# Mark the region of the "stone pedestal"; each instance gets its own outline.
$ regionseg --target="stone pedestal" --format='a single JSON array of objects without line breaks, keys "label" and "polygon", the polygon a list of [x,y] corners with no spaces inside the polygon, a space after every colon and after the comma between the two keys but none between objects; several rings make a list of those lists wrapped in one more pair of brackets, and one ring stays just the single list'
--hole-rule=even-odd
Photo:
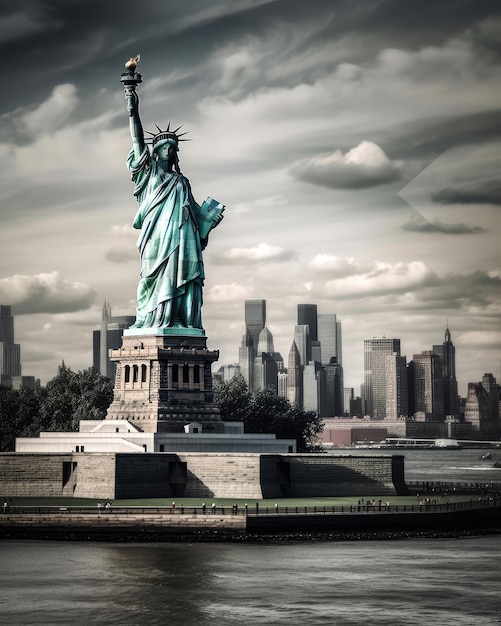
[{"label": "stone pedestal", "polygon": [[117,363],[117,367],[113,401],[108,410],[107,420],[128,420],[142,430],[149,433],[184,432],[186,425],[194,422],[201,425],[203,432],[224,433],[224,425],[220,418],[219,410],[213,399],[211,364],[218,360],[219,352],[208,350],[206,346],[207,338],[198,333],[180,335],[172,333],[167,334],[152,333],[146,334],[128,330],[124,332],[122,348],[110,351],[110,359]]}]

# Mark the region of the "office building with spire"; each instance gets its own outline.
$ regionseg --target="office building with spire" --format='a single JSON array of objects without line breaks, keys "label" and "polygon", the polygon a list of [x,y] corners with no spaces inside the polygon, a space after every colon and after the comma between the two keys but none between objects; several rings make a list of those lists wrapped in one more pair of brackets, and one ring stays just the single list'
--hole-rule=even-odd
[{"label": "office building with spire", "polygon": [[455,353],[455,347],[451,339],[451,335],[448,326],[445,331],[445,335],[444,342],[440,345],[433,345],[432,353],[438,355],[441,361],[444,410],[446,416],[450,416],[453,418],[459,418],[459,400],[458,387],[456,378]]},{"label": "office building with spire", "polygon": [[111,349],[119,349],[122,345],[122,338],[124,330],[130,327],[135,321],[135,316],[118,316],[112,317],[111,311],[111,307],[108,301],[105,301],[103,305],[100,329],[93,331],[93,369],[115,382],[116,364],[110,360],[109,353]]}]

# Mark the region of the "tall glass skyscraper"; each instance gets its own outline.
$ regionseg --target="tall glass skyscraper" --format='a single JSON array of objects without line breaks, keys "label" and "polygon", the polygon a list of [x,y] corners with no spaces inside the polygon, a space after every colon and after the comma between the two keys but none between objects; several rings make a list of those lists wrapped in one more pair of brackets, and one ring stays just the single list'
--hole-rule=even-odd
[{"label": "tall glass skyscraper", "polygon": [[383,337],[364,340],[364,381],[363,390],[365,406],[365,413],[375,419],[384,419],[386,416],[386,365],[387,367],[386,357],[393,354],[400,356],[400,339],[388,338]]},{"label": "tall glass skyscraper", "polygon": [[21,366],[20,345],[14,343],[14,319],[11,312],[11,306],[1,305],[0,308],[0,384],[7,386],[12,386],[12,377],[21,377]]},{"label": "tall glass skyscraper", "polygon": [[244,304],[245,330],[239,350],[239,362],[240,370],[251,392],[255,387],[255,363],[258,352],[260,335],[266,325],[266,300],[246,300]]},{"label": "tall glass skyscraper", "polygon": [[266,324],[266,300],[245,300],[245,325],[250,334],[254,350],[257,351],[260,334]]},{"label": "tall glass skyscraper", "polygon": [[309,333],[310,341],[315,342],[318,340],[317,323],[317,304],[297,304],[297,325],[305,325],[309,326]]},{"label": "tall glass skyscraper", "polygon": [[342,360],[341,322],[337,320],[336,314],[318,314],[318,338],[320,342],[321,356],[321,360],[322,364],[329,364],[332,357],[336,358],[338,363],[341,364]]}]

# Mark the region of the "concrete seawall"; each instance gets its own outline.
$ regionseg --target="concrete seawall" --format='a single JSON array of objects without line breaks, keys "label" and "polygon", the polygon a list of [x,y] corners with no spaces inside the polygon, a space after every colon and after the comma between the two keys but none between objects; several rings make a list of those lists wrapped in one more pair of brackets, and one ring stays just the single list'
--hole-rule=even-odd
[{"label": "concrete seawall", "polygon": [[48,514],[26,513],[0,514],[0,532],[3,539],[26,538],[78,540],[142,541],[191,540],[240,540],[248,538],[274,538],[297,534],[306,535],[347,536],[379,533],[384,536],[401,533],[431,533],[471,531],[501,532],[501,504],[479,508],[436,512],[413,512],[334,513],[235,515],[209,513],[205,515],[177,514],[126,514],[116,513],[99,515],[61,512]]}]

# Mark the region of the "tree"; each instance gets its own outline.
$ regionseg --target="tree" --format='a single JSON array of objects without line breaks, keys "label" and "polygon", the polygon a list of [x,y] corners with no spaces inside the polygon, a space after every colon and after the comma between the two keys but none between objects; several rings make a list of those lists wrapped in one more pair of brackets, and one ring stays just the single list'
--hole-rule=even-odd
[{"label": "tree", "polygon": [[230,381],[226,382],[215,380],[214,391],[214,400],[219,406],[222,421],[245,421],[249,411],[249,407],[252,396],[242,375],[238,372]]},{"label": "tree", "polygon": [[260,389],[253,394],[249,392],[248,388],[242,375],[237,373],[229,382],[216,382],[214,392],[214,398],[220,409],[221,417],[224,421],[243,421],[245,433],[274,433],[280,439],[296,439],[298,452],[320,451],[321,447],[316,440],[316,436],[322,431],[322,421],[319,415],[313,411],[305,411],[296,405],[291,405],[287,399],[276,395],[275,391],[270,388]]},{"label": "tree", "polygon": [[37,433],[32,430],[32,424],[36,422],[38,417],[39,407],[38,397],[35,391],[30,389],[24,388],[20,390],[15,390],[9,387],[0,387],[0,452],[13,451],[15,448],[15,438],[21,436],[31,436]]},{"label": "tree", "polygon": [[56,377],[47,383],[46,387],[34,390],[27,389],[15,390],[8,387],[0,387],[0,451],[10,451],[15,449],[15,438],[36,436],[42,431],[77,431],[81,419],[100,420],[105,418],[107,409],[113,398],[113,386],[112,381],[90,368],[76,373],[63,364],[59,369]]},{"label": "tree", "polygon": [[76,373],[64,365],[59,367],[57,376],[48,383],[45,388],[40,390],[40,430],[57,431],[74,431],[78,430],[79,421],[83,419],[98,420],[105,418],[107,409],[113,398],[113,385],[110,379],[103,376],[91,368]]}]

